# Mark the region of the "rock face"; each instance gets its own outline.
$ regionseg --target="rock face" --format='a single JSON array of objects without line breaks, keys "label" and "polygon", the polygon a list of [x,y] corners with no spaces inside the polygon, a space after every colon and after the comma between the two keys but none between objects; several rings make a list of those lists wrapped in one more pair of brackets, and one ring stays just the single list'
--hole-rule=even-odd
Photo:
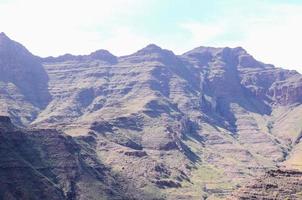
[{"label": "rock face", "polygon": [[69,200],[76,199],[98,199],[102,196],[102,199],[127,199],[132,197],[127,196],[127,191],[123,190],[123,186],[117,181],[121,178],[114,174],[98,159],[96,159],[95,152],[90,149],[85,147],[87,138],[79,138],[75,139],[60,132],[53,130],[23,130],[15,127],[10,121],[9,117],[0,117],[0,178],[0,199],[22,199],[26,200],[43,199]]},{"label": "rock face", "polygon": [[[119,181],[128,187],[109,186],[117,193],[121,191],[130,197],[135,199],[177,199],[224,198],[237,188],[252,178],[263,175],[269,169],[275,169],[278,165],[297,166],[302,164],[299,159],[301,154],[302,94],[302,76],[297,72],[278,68],[258,61],[241,48],[222,48],[200,47],[181,55],[175,55],[172,51],[166,50],[152,44],[130,55],[117,57],[104,50],[100,50],[88,55],[76,56],[68,54],[59,57],[37,58],[22,47],[5,36],[0,37],[17,46],[14,51],[10,51],[17,59],[9,62],[0,56],[0,64],[5,62],[14,67],[6,68],[0,65],[0,69],[9,69],[7,73],[19,72],[18,80],[27,84],[19,84],[13,78],[2,80],[4,93],[0,93],[0,109],[17,124],[32,128],[57,129],[71,136],[71,140],[81,141],[79,151],[92,150],[91,159],[100,161],[105,166],[120,177]],[[24,65],[19,63],[26,63],[21,55],[21,49],[34,64]],[[35,73],[35,85],[27,78],[27,73]],[[0,42],[0,46],[3,52],[9,51],[4,42]],[[82,184],[78,184],[77,190],[82,191]],[[66,198],[66,189],[61,189]],[[86,199],[78,195],[77,199]],[[80,167],[79,172],[84,168]]]},{"label": "rock face", "polygon": [[282,200],[287,199],[295,200],[302,199],[302,171],[282,170],[272,170],[268,171],[266,175],[249,183],[245,186],[232,194],[228,199],[233,200],[238,199],[242,200],[255,199],[255,200],[262,199]]},{"label": "rock face", "polygon": [[51,98],[50,94],[48,92],[48,76],[39,58],[33,55],[24,47],[20,44],[8,38],[4,33],[0,33],[0,93],[1,91],[0,100],[1,104],[0,109],[0,113],[10,115],[15,123],[22,125],[27,125],[36,118],[37,114],[47,106]]}]

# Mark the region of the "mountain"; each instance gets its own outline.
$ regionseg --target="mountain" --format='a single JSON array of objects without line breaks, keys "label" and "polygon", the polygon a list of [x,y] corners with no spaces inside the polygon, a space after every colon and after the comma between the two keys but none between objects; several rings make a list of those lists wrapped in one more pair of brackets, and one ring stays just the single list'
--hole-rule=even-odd
[{"label": "mountain", "polygon": [[15,127],[11,122],[10,118],[1,116],[0,119],[0,154],[1,152],[0,163],[0,199],[28,199],[32,200],[49,199],[63,200],[68,199],[98,199],[102,197],[101,199],[131,199],[132,197],[128,195],[123,185],[118,184],[124,179],[113,172],[98,160],[95,152],[86,146],[94,142],[90,136],[78,138],[75,139],[55,130],[26,130]]},{"label": "mountain", "polygon": [[22,125],[27,125],[35,119],[40,111],[46,107],[51,99],[51,97],[48,91],[48,76],[39,58],[33,55],[22,45],[8,38],[4,33],[0,33],[0,103],[1,101],[0,112],[3,115],[8,115],[12,117],[15,123]]},{"label": "mountain", "polygon": [[[256,177],[264,176],[268,170],[275,170],[280,166],[302,170],[301,152],[302,120],[302,75],[295,71],[281,69],[257,60],[240,47],[228,48],[199,47],[181,55],[176,55],[172,52],[152,44],[130,55],[117,57],[105,50],[100,50],[88,55],[77,56],[68,54],[57,57],[40,58],[31,54],[21,45],[11,40],[2,34],[0,42],[1,61],[0,69],[10,75],[0,79],[1,88],[0,98],[2,102],[0,109],[18,126],[32,130],[47,130],[56,129],[76,145],[80,152],[90,151],[89,156],[103,165],[109,171],[104,176],[113,181],[118,181],[119,185],[104,183],[100,185],[103,197],[112,193],[112,198],[126,198],[121,195],[126,194],[128,199],[210,199],[225,198],[235,190]],[[76,191],[84,191],[92,198],[98,199],[100,194],[86,190],[88,182],[74,182]],[[91,177],[85,179],[95,181],[99,175],[85,171],[86,167],[75,165],[79,173],[89,173]],[[64,183],[57,183],[62,195],[61,199],[67,198],[66,191],[70,191]],[[48,140],[47,132],[39,131],[42,141],[37,140],[32,146],[40,149],[40,143],[44,144],[42,134]],[[65,154],[66,150],[62,148],[50,150],[56,154]],[[60,174],[53,174],[48,178],[65,176],[67,172]],[[88,163],[88,168],[96,169],[95,164]],[[42,155],[51,151],[43,147]],[[78,152],[73,160],[81,160]],[[87,198],[79,195],[74,199],[83,199]],[[24,137],[31,134],[24,130]],[[49,162],[43,156],[40,161]],[[114,192],[105,191],[105,186]]]}]

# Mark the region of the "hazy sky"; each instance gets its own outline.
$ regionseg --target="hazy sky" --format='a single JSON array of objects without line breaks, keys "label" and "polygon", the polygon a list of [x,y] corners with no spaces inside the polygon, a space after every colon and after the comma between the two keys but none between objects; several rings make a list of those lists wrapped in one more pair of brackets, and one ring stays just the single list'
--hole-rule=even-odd
[{"label": "hazy sky", "polygon": [[22,43],[33,53],[40,56],[58,55],[66,53],[79,54],[86,54],[99,49],[106,49],[117,55],[124,55],[132,53],[150,43],[154,43],[164,48],[173,50],[177,55],[199,46],[227,46],[232,47],[241,46],[258,59],[268,63],[272,63],[279,67],[283,67],[302,71],[301,53],[302,41],[302,0],[81,0],[0,0],[0,32],[4,32],[13,39]]}]

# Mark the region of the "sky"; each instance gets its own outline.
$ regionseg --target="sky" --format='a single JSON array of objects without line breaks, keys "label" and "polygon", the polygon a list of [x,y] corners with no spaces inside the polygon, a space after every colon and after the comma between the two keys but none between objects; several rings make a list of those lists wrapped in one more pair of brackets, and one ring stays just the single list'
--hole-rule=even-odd
[{"label": "sky", "polygon": [[0,32],[4,32],[11,38],[21,43],[29,49],[33,54],[44,57],[61,55],[66,53],[77,54],[87,54],[99,49],[106,49],[118,56],[130,54],[152,43],[159,45],[163,48],[172,50],[176,54],[181,54],[198,46],[229,47],[241,46],[257,59],[267,63],[271,63],[278,67],[297,70],[302,73],[301,51],[302,43],[302,0],[25,0],[0,0]]}]

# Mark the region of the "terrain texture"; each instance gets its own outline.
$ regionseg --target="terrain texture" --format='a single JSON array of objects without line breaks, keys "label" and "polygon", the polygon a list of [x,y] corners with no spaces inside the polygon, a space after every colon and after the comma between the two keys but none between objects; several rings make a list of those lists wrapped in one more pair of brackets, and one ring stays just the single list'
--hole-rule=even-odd
[{"label": "terrain texture", "polygon": [[227,48],[199,47],[181,55],[176,55],[172,52],[152,44],[130,55],[117,57],[105,50],[99,50],[88,55],[77,56],[68,54],[62,56],[42,58],[31,54],[25,47],[0,33],[0,116],[0,152],[1,156],[0,169],[0,199],[172,199],[297,199],[301,198],[302,142],[302,75],[295,71],[283,69],[258,61],[241,47]]}]

